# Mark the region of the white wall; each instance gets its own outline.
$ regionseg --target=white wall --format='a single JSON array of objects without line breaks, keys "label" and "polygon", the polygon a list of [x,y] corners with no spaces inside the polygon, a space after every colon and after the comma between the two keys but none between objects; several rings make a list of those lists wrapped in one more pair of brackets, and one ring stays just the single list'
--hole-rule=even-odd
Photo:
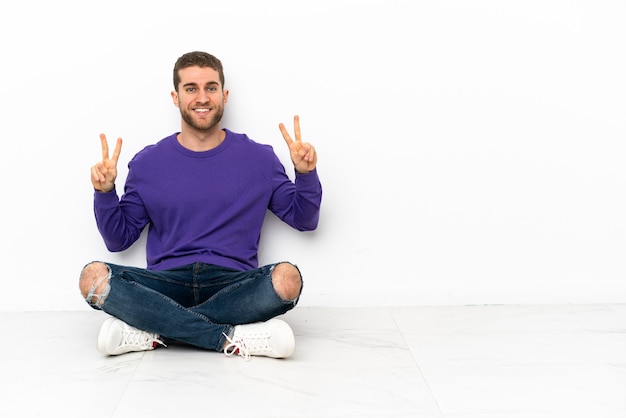
[{"label": "white wall", "polygon": [[231,95],[223,126],[273,145],[285,163],[289,160],[277,125],[300,113],[304,137],[318,148],[320,174],[325,192],[320,228],[312,233],[296,233],[269,215],[262,242],[261,262],[290,259],[301,266],[306,283],[301,305],[349,305],[626,302],[626,200],[625,196],[626,106],[626,5],[619,1],[441,1],[357,0],[275,1],[122,1],[92,2],[35,0],[0,5],[0,34],[2,38],[2,181],[0,310],[88,310],[77,290],[78,271],[92,258],[145,266],[142,240],[125,254],[108,254],[93,221],[89,167],[100,158],[99,132],[124,139],[118,187],[124,183],[127,162],[137,150],[179,129],[179,116],[170,99],[172,66],[178,55],[198,48],[222,58]]}]

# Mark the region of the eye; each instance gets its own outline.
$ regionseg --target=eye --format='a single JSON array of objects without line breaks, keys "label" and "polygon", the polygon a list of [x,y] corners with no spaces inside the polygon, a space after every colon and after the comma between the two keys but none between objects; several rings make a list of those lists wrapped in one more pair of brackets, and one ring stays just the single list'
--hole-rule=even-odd
[{"label": "eye", "polygon": [[195,92],[196,88],[195,90],[195,87],[188,87],[184,90],[188,93],[191,93]]}]

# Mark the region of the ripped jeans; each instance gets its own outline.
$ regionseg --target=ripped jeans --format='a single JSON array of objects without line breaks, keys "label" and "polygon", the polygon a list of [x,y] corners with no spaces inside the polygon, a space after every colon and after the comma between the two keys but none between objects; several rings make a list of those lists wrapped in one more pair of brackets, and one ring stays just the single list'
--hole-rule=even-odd
[{"label": "ripped jeans", "polygon": [[289,311],[297,304],[299,297],[291,301],[282,300],[275,291],[272,282],[272,272],[277,263],[244,272],[205,263],[196,263],[169,270],[161,271],[105,263],[109,274],[99,280],[109,283],[97,296],[93,291],[101,281],[96,282],[85,300],[92,308],[103,311],[139,329],[158,334],[162,339],[178,341],[206,349],[220,351],[226,342],[225,335],[232,336],[234,325],[264,321]]}]

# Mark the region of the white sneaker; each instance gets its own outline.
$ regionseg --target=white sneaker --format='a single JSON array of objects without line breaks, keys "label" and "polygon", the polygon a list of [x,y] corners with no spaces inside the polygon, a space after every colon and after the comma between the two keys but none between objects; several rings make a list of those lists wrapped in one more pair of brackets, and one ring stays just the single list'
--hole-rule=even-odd
[{"label": "white sneaker", "polygon": [[134,351],[140,351],[153,350],[159,344],[166,345],[159,339],[159,335],[139,330],[114,317],[111,317],[105,321],[101,327],[97,343],[97,348],[102,354],[109,355],[118,355]]},{"label": "white sneaker", "polygon": [[225,333],[228,343],[224,349],[224,353],[228,356],[237,354],[249,360],[250,356],[265,356],[275,358],[285,358],[291,356],[295,350],[295,340],[293,332],[289,325],[285,321],[278,319],[271,319],[267,321],[249,324],[238,325],[234,327],[234,332],[231,339]]}]

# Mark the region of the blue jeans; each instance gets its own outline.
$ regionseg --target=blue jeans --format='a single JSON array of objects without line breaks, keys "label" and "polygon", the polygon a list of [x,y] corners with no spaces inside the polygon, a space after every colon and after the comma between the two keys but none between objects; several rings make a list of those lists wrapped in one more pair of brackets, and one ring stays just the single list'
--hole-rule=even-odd
[{"label": "blue jeans", "polygon": [[157,271],[105,263],[109,270],[109,285],[106,296],[96,303],[87,298],[87,302],[92,308],[101,310],[139,329],[158,334],[162,339],[179,341],[206,349],[220,351],[226,342],[224,334],[231,336],[235,325],[264,321],[289,311],[297,304],[299,298],[292,301],[282,300],[274,289],[271,278],[272,272],[277,263],[243,272],[228,268],[202,263],[196,263],[165,271]]}]

